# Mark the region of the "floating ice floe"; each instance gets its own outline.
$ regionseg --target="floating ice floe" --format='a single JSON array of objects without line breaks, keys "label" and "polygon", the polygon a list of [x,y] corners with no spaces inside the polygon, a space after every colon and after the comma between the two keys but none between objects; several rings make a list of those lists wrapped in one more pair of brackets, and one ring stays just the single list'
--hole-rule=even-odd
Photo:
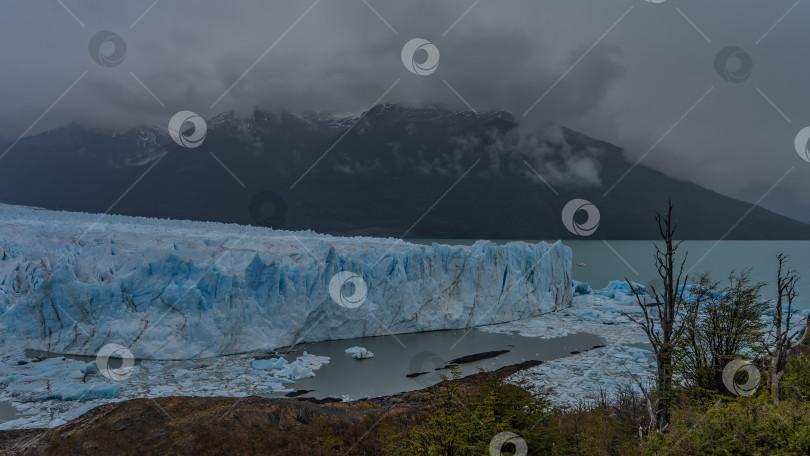
[{"label": "floating ice floe", "polygon": [[606,339],[606,344],[568,357],[550,361],[515,374],[511,380],[521,379],[549,391],[551,403],[563,407],[571,407],[598,400],[602,392],[613,394],[620,389],[629,388],[640,392],[639,383],[649,387],[655,371],[654,356],[649,349],[649,342],[641,327],[632,321],[628,316],[638,319],[643,317],[632,290],[626,282],[614,281],[601,290],[594,290],[586,283],[572,283],[576,291],[572,306],[562,311],[547,314],[542,317],[486,327],[485,331],[520,335],[529,337],[552,338],[582,332],[598,334]]},{"label": "floating ice floe", "polygon": [[374,353],[370,351],[363,347],[355,346],[345,350],[345,353],[351,354],[352,358],[358,360],[373,358],[374,357]]},{"label": "floating ice floe", "polygon": [[0,402],[9,402],[22,417],[0,424],[0,430],[21,428],[57,426],[77,417],[91,408],[107,403],[140,397],[156,397],[181,395],[240,397],[293,391],[290,385],[296,380],[312,377],[319,368],[330,361],[329,357],[311,355],[305,352],[290,363],[282,357],[258,360],[252,355],[227,356],[212,359],[180,361],[145,361],[135,366],[127,378],[119,382],[110,382],[97,371],[95,362],[89,363],[64,357],[56,357],[43,359],[27,357],[21,350],[0,357]]},{"label": "floating ice floe", "polygon": [[61,357],[51,358],[36,361],[27,359],[21,350],[4,356],[0,360],[0,385],[3,389],[0,397],[7,397],[15,401],[36,402],[49,400],[72,401],[91,399],[114,398],[119,395],[120,385],[104,382],[85,383],[84,379],[95,369],[93,364]]}]

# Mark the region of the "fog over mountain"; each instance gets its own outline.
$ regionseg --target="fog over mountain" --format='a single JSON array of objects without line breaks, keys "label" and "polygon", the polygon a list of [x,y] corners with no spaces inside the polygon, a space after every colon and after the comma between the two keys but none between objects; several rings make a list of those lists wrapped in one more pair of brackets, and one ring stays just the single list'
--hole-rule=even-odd
[{"label": "fog over mountain", "polygon": [[[793,149],[795,134],[810,123],[805,103],[810,65],[803,56],[810,6],[792,0],[703,2],[695,0],[648,2],[567,0],[510,2],[509,8],[493,1],[401,2],[359,1],[267,2],[233,1],[114,2],[65,0],[44,5],[31,2],[8,3],[0,8],[0,37],[8,44],[0,49],[4,70],[0,76],[0,138],[5,138],[0,167],[6,169],[23,148],[9,145],[19,138],[74,124],[92,131],[129,130],[146,124],[165,129],[173,113],[190,109],[207,120],[230,110],[243,119],[252,116],[256,107],[275,116],[309,110],[356,116],[375,104],[394,103],[409,106],[444,106],[452,110],[508,111],[524,132],[540,130],[552,122],[622,147],[628,163],[637,162],[674,179],[686,181],[806,221],[810,221],[809,165]],[[575,185],[574,178],[603,186],[605,177],[584,154],[570,162],[539,167],[550,183]],[[442,54],[435,72],[425,76],[410,73],[402,64],[400,50],[412,37],[431,41]],[[104,29],[113,32],[127,44],[121,61],[110,67],[97,64],[87,52],[91,38]],[[728,46],[739,46],[753,61],[752,71],[735,82],[721,76],[715,59]],[[58,178],[87,183],[90,178],[75,163],[66,168],[77,174]],[[370,165],[346,157],[341,165],[345,174]],[[103,161],[138,163],[138,156],[114,156]],[[306,162],[301,156],[276,157],[276,163]],[[437,174],[460,164],[446,161],[435,164]],[[532,149],[531,133],[520,137],[525,150]],[[731,61],[726,68],[736,72],[739,62]],[[276,153],[297,153],[277,146]]]},{"label": "fog over mountain", "polygon": [[[190,149],[179,146],[162,129],[143,127],[122,131],[99,131],[73,125],[24,139],[0,170],[0,201],[56,209],[196,220],[231,222],[337,234],[422,238],[554,239],[578,237],[583,232],[566,230],[562,208],[573,199],[589,200],[599,209],[599,226],[590,236],[607,239],[653,239],[659,236],[651,217],[671,196],[680,210],[683,237],[696,239],[809,239],[810,226],[686,182],[673,179],[643,165],[633,167],[620,148],[554,124],[530,131],[518,124],[512,114],[501,111],[477,113],[432,107],[409,107],[386,103],[374,107],[360,117],[343,117],[313,112],[274,114],[258,110],[246,118],[229,112],[207,120],[207,134],[201,146]],[[575,215],[575,223],[586,227],[585,211]]]}]

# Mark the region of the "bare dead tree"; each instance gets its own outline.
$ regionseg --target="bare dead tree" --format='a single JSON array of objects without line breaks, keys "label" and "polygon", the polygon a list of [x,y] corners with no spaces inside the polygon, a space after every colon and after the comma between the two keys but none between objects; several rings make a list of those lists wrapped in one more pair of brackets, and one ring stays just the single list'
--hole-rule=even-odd
[{"label": "bare dead tree", "polygon": [[[641,326],[653,348],[657,366],[656,385],[656,427],[662,430],[669,422],[673,399],[673,384],[674,360],[676,345],[681,338],[686,327],[684,314],[690,311],[683,301],[684,287],[688,279],[683,273],[686,257],[676,266],[676,256],[678,248],[682,241],[675,241],[675,234],[678,224],[673,218],[673,204],[669,200],[666,215],[657,213],[655,219],[658,225],[660,235],[664,243],[663,249],[656,244],[655,262],[658,274],[663,282],[662,290],[651,289],[646,292],[628,282],[635,295],[637,302],[643,313],[643,321],[625,313],[628,318]],[[654,304],[647,301],[648,292],[654,300]]]},{"label": "bare dead tree", "polygon": [[792,351],[796,351],[806,338],[810,329],[810,316],[804,320],[797,317],[798,310],[793,307],[793,301],[799,295],[795,288],[798,277],[795,270],[791,269],[787,263],[787,255],[780,252],[777,256],[778,265],[777,274],[777,297],[773,314],[773,327],[769,334],[771,343],[767,344],[769,361],[767,368],[769,382],[772,388],[773,398],[777,403],[780,399],[780,383],[788,362],[788,357]]},{"label": "bare dead tree", "polygon": [[656,403],[657,399],[652,396],[650,389],[645,386],[641,378],[633,373],[625,366],[624,367],[628,375],[636,384],[646,403],[646,410],[648,414],[649,420],[646,426],[642,426],[640,422],[639,431],[640,442],[643,438],[643,435],[655,430],[658,424],[656,416],[656,411],[657,407]]}]

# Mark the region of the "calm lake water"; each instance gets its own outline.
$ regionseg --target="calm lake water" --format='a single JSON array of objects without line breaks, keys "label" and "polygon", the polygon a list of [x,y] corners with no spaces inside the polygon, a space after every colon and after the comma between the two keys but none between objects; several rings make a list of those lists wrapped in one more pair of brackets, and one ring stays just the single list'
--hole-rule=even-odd
[{"label": "calm lake water", "polygon": [[[296,381],[292,388],[313,391],[303,396],[320,398],[348,396],[352,399],[383,396],[421,389],[439,382],[442,374],[450,375],[450,370],[438,370],[454,359],[486,352],[509,351],[493,357],[460,365],[464,375],[476,374],[480,368],[489,371],[531,360],[547,361],[570,356],[572,351],[586,351],[606,341],[595,334],[580,333],[552,339],[543,339],[516,335],[494,334],[476,330],[449,330],[430,332],[382,336],[303,344],[295,347],[294,354],[298,355],[305,350],[312,354],[331,357],[330,362],[319,369],[314,377]],[[376,355],[371,359],[356,360],[343,351],[354,346],[365,347]],[[420,372],[425,374],[410,378],[406,375]]]},{"label": "calm lake water", "polygon": [[[682,254],[688,252],[685,269],[694,277],[703,272],[709,272],[718,280],[727,277],[731,271],[750,267],[752,280],[766,282],[770,285],[762,291],[767,298],[775,293],[776,253],[783,252],[789,256],[790,266],[796,270],[800,277],[797,287],[799,292],[798,307],[805,309],[810,308],[810,241],[711,241],[685,241],[679,250]],[[562,242],[573,249],[573,278],[578,281],[587,282],[594,288],[602,288],[611,280],[622,280],[626,278],[634,282],[646,284],[658,278],[654,265],[653,255],[655,250],[652,241],[633,241],[571,240]],[[476,240],[435,240],[422,239],[409,241],[421,244],[430,244],[434,242],[453,245],[471,245]],[[505,240],[494,240],[499,244],[510,242]],[[585,267],[576,266],[577,263],[585,263]]]},{"label": "calm lake water", "polygon": [[[441,374],[450,375],[450,371],[443,368],[458,358],[496,351],[483,359],[459,363],[464,375],[476,374],[480,368],[489,371],[531,360],[547,361],[571,356],[573,352],[584,352],[607,342],[596,334],[581,333],[550,339],[543,339],[510,334],[492,334],[477,330],[447,330],[419,333],[381,336],[301,344],[289,349],[278,349],[289,362],[306,351],[311,354],[330,357],[330,362],[317,370],[315,377],[295,381],[289,388],[311,391],[301,396],[318,398],[347,396],[352,399],[389,395],[425,388],[441,381]],[[0,423],[19,418],[19,414],[12,404],[0,401]],[[356,360],[344,351],[352,346],[362,346],[375,353],[373,358]],[[183,362],[183,368],[195,370],[197,364],[201,370],[212,363],[208,358]],[[29,350],[26,355],[47,357],[58,356],[52,353]],[[64,356],[90,363],[95,358],[84,356]],[[176,366],[177,362],[154,361],[153,363]],[[282,397],[285,393],[269,393],[267,397]],[[194,388],[189,388],[184,393],[194,395]],[[120,365],[114,361],[109,365],[115,369]],[[216,383],[216,373],[212,373],[211,381]],[[407,375],[423,373],[410,379]]]}]

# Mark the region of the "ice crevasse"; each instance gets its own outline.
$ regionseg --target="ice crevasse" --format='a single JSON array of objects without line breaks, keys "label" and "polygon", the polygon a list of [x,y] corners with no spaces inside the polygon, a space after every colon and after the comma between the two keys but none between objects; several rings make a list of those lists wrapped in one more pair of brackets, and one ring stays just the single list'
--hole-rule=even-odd
[{"label": "ice crevasse", "polygon": [[[503,245],[481,240],[470,246],[419,245],[395,239],[326,236],[307,231],[295,232],[226,224],[73,213],[0,205],[0,350],[37,349],[59,353],[93,355],[108,342],[125,346],[139,359],[186,359],[277,348],[297,343],[488,325],[532,317],[571,305],[573,292],[570,276],[572,257],[570,248],[560,244],[513,242]],[[351,306],[341,305],[330,294],[330,281],[343,270],[359,275],[366,289],[362,299]],[[356,288],[341,291],[356,296]]]}]

